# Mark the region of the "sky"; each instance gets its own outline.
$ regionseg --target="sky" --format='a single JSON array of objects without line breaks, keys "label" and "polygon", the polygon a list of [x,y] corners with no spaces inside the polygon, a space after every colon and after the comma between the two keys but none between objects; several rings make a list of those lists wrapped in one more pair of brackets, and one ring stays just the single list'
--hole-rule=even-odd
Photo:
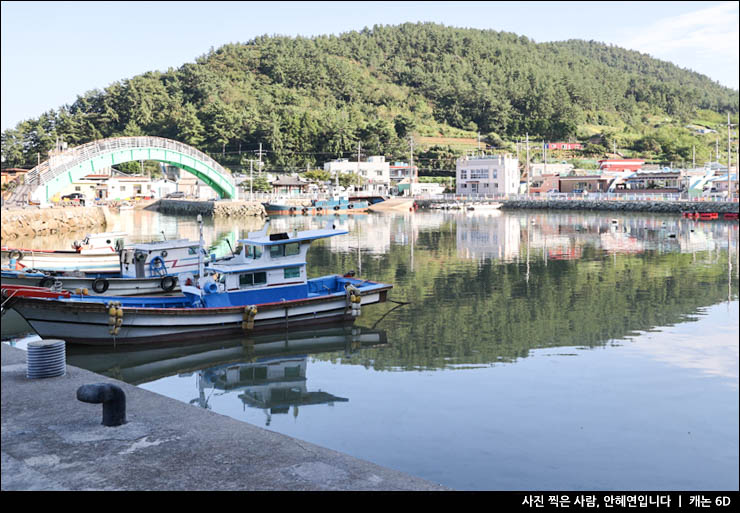
[{"label": "sky", "polygon": [[448,26],[512,32],[540,42],[574,39],[594,40],[636,50],[708,76],[721,84],[738,90],[739,60],[738,5],[737,1],[637,2],[401,2],[216,2],[183,1],[173,2],[47,2],[1,1],[1,61],[1,131],[75,101],[78,95],[148,71],[175,69],[227,43],[247,42],[260,35],[310,36],[348,32],[378,25],[396,25],[408,22],[434,22]]}]

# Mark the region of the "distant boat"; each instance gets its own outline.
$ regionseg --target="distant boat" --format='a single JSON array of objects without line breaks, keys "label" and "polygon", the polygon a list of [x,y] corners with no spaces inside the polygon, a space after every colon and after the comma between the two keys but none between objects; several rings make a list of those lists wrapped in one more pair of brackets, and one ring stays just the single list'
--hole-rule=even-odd
[{"label": "distant boat", "polygon": [[119,211],[132,211],[134,210],[134,206],[126,201],[119,206]]},{"label": "distant boat", "polygon": [[291,205],[279,203],[268,203],[264,204],[267,215],[289,215],[293,214],[312,215],[323,215],[335,213],[340,213],[344,214],[358,212],[366,212],[369,206],[368,200],[352,201],[346,195],[334,194],[331,200],[312,200],[308,205]]}]

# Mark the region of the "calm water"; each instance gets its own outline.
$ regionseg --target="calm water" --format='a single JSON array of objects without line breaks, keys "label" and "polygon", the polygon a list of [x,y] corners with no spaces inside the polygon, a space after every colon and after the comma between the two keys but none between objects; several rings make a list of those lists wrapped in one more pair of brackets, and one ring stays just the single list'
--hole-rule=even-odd
[{"label": "calm water", "polygon": [[[198,345],[115,352],[68,347],[68,362],[219,413],[459,489],[512,490],[738,490],[738,224],[734,222],[694,222],[670,216],[505,212],[492,215],[419,212],[412,214],[356,216],[337,218],[274,217],[274,229],[319,228],[329,219],[349,229],[349,235],[315,243],[309,252],[309,276],[354,270],[362,277],[395,284],[388,303],[365,308],[355,326],[246,339],[215,340]],[[123,215],[112,229],[126,230],[136,240],[182,237],[198,239],[195,219],[138,212]],[[226,254],[237,239],[262,226],[258,221],[206,221],[205,237],[215,253]],[[67,247],[80,233],[63,237],[19,241],[17,246]],[[16,338],[11,342],[22,347],[30,338]]]}]

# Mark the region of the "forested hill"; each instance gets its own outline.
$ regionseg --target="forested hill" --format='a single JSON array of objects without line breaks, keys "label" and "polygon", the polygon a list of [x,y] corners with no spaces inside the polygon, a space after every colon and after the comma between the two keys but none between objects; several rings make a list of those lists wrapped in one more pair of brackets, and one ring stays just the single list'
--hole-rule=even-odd
[{"label": "forested hill", "polygon": [[79,96],[73,104],[23,122],[2,134],[3,167],[30,167],[53,146],[57,135],[73,146],[104,137],[147,134],[177,139],[206,151],[233,169],[243,163],[238,156],[262,143],[269,163],[279,169],[302,169],[339,156],[355,156],[359,142],[365,155],[384,154],[392,158],[408,158],[408,135],[475,136],[479,133],[497,146],[527,134],[552,140],[593,136],[582,127],[617,125],[630,127],[644,139],[649,120],[659,115],[686,124],[698,113],[738,112],[738,91],[723,87],[706,77],[640,53],[598,43],[575,40],[542,44],[512,33],[447,27],[437,24],[421,23],[377,27],[335,36],[301,37],[262,36],[246,43],[226,45],[176,69],[143,74]]}]

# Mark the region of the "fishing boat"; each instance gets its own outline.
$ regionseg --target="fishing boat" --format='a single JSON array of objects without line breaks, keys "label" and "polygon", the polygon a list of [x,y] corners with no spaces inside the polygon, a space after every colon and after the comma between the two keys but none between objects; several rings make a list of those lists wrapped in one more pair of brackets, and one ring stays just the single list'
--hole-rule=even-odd
[{"label": "fishing boat", "polygon": [[124,245],[124,238],[128,234],[121,232],[107,232],[95,234],[89,234],[81,241],[73,241],[71,250],[49,250],[2,247],[0,261],[3,267],[19,270],[27,268],[57,271],[90,271],[115,273],[120,271],[119,253]]},{"label": "fishing boat", "polygon": [[37,270],[30,268],[19,270],[8,268],[2,268],[2,285],[30,285],[80,293],[111,296],[147,295],[179,292],[178,275],[185,272],[198,273],[198,252],[202,253],[206,262],[210,259],[199,242],[184,239],[133,244],[121,250],[120,254],[119,273],[86,272],[82,271],[57,271]]},{"label": "fishing boat", "polygon": [[54,297],[33,297],[26,289],[3,285],[4,308],[14,308],[42,338],[59,338],[71,343],[113,345],[158,342],[241,333],[266,332],[313,325],[353,320],[360,315],[363,306],[385,301],[391,285],[355,278],[349,275],[329,275],[307,280],[305,256],[309,244],[318,239],[348,233],[343,230],[328,227],[324,229],[266,234],[244,240],[259,262],[254,264],[210,265],[209,269],[213,274],[206,274],[204,258],[199,258],[199,278],[188,272],[179,275],[183,296],[96,296],[80,294]]},{"label": "fishing boat", "polygon": [[345,214],[350,213],[361,213],[366,212],[369,206],[368,201],[362,200],[351,201],[346,193],[333,193],[331,199],[323,200],[313,200],[301,205],[292,205],[277,203],[265,203],[264,206],[268,215],[289,215],[293,214],[312,215],[323,215],[337,213]]}]

